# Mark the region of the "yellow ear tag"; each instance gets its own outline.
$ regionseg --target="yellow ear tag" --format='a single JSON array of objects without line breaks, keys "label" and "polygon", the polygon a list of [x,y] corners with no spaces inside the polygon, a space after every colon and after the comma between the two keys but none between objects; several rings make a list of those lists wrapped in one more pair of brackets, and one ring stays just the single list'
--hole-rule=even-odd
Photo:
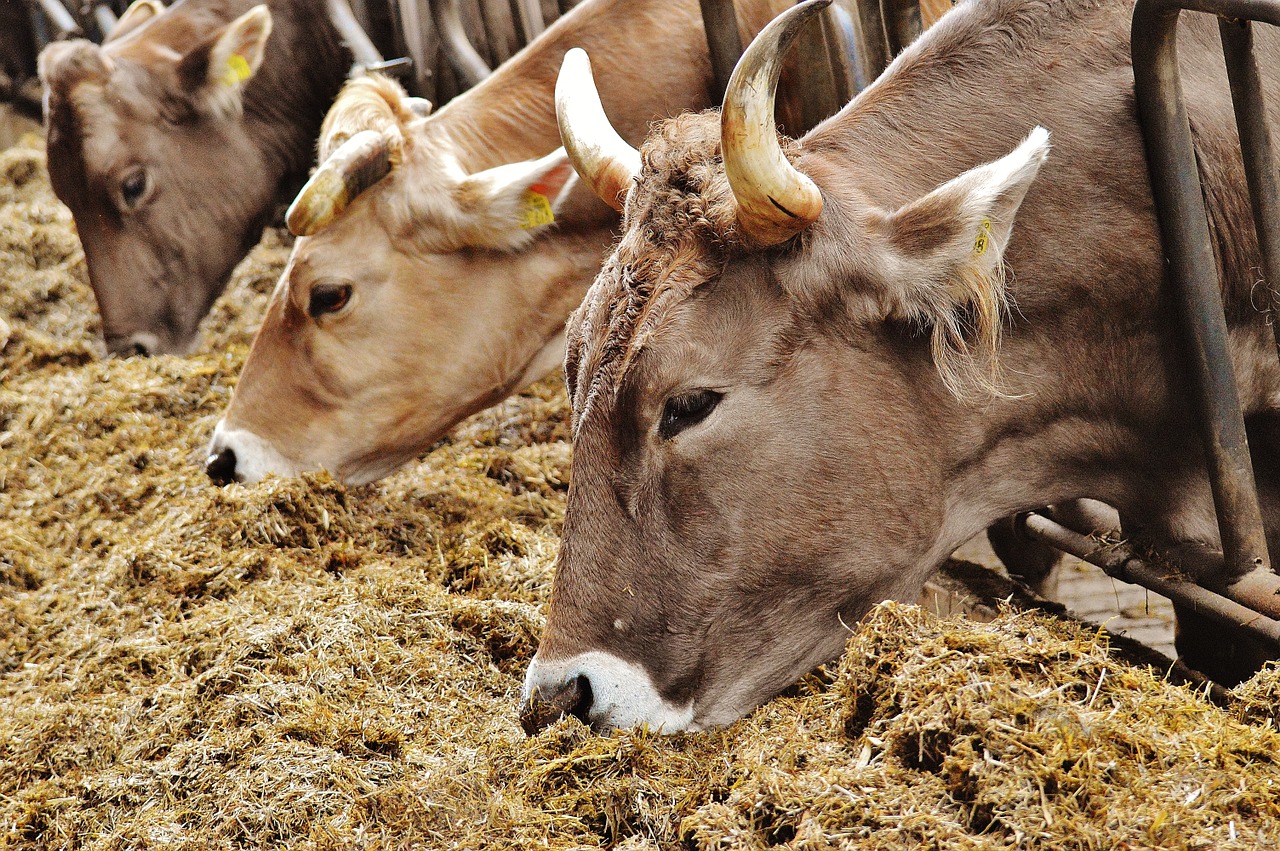
[{"label": "yellow ear tag", "polygon": [[979,232],[975,240],[974,247],[974,252],[976,256],[981,256],[987,250],[991,235],[991,223],[989,219],[985,217],[981,220]]},{"label": "yellow ear tag", "polygon": [[238,54],[232,54],[227,61],[227,68],[224,77],[224,82],[228,85],[232,85],[247,80],[252,74],[249,64],[245,57]]},{"label": "yellow ear tag", "polygon": [[549,199],[544,195],[531,189],[525,192],[523,198],[525,206],[519,225],[523,229],[531,229],[552,223],[554,218]]}]

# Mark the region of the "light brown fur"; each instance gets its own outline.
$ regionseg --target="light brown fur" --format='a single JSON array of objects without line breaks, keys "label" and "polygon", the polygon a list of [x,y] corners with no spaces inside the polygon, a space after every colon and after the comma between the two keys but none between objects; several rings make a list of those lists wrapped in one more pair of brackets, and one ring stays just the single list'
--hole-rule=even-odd
[{"label": "light brown fur", "polygon": [[[558,202],[554,225],[525,229],[515,224],[523,205],[520,194],[502,192],[494,171],[548,156],[560,145],[553,101],[554,82],[566,49],[579,45],[591,55],[606,108],[621,133],[634,141],[643,138],[653,120],[709,105],[711,73],[698,2],[691,0],[588,0],[566,15],[487,79],[428,118],[416,118],[402,107],[402,95],[377,82],[353,82],[340,98],[326,123],[320,151],[326,153],[355,131],[375,126],[404,141],[401,162],[390,174],[360,195],[332,225],[298,243],[251,352],[219,432],[252,432],[276,454],[255,469],[286,473],[322,467],[351,482],[381,477],[422,452],[462,418],[494,403],[560,363],[564,320],[579,302],[611,241],[617,215],[582,187],[570,185]],[[330,281],[349,281],[356,294],[344,315],[312,319],[306,312],[312,287]],[[786,0],[753,0],[738,4],[739,22],[747,39],[787,4]],[[211,448],[215,453],[234,443],[215,436]]]},{"label": "light brown fur", "polygon": [[[184,352],[194,344],[199,322],[225,285],[233,267],[260,238],[263,225],[306,172],[322,116],[351,63],[318,0],[273,0],[274,22],[264,58],[247,49],[252,75],[249,80],[224,84],[225,71],[219,36],[255,5],[254,0],[186,0],[140,23],[134,22],[100,47],[80,39],[51,45],[41,54],[40,69],[48,98],[49,169],[54,190],[75,216],[109,351]],[[123,181],[144,172],[147,189],[135,209],[122,201]]]},{"label": "light brown fur", "polygon": [[[562,548],[543,642],[527,682],[542,690],[538,669],[581,671],[576,660],[605,655],[643,668],[671,714],[688,706],[695,725],[726,723],[840,650],[849,626],[881,598],[913,599],[923,582],[957,545],[1012,512],[1087,495],[1115,505],[1129,532],[1158,545],[1197,539],[1216,545],[1213,510],[1175,322],[1163,285],[1163,263],[1134,108],[1128,50],[1130,4],[1087,0],[986,0],[957,6],[844,111],[799,140],[788,156],[822,190],[824,213],[804,233],[777,248],[754,250],[735,239],[710,117],[670,121],[650,139],[622,239],[570,325],[568,367],[575,411],[574,466]],[[1280,484],[1275,469],[1280,377],[1267,317],[1250,303],[1258,260],[1213,21],[1187,15],[1179,38],[1183,76],[1221,269],[1231,337],[1273,551],[1280,542]],[[1052,148],[1012,219],[992,221],[1005,275],[967,276],[978,222],[971,197],[950,203],[946,187],[1012,151],[1037,123],[1050,129]],[[712,412],[670,437],[658,431],[669,402],[693,391],[722,393]],[[1001,394],[954,392],[963,382],[947,376],[949,349],[959,370],[982,375],[999,353]],[[1280,91],[1280,36],[1259,27],[1258,48],[1267,91]],[[903,215],[927,197],[951,207]],[[1013,307],[1002,318],[1005,287]]]}]

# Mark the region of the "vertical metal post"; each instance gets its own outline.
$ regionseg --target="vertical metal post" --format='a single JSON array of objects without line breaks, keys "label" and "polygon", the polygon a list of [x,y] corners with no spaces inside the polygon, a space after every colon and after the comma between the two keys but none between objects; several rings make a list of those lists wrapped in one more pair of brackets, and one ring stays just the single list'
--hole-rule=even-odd
[{"label": "vertical metal post", "polygon": [[538,0],[511,0],[513,14],[517,21],[520,39],[522,44],[527,44],[543,32],[545,25],[541,6]]},{"label": "vertical metal post", "polygon": [[[1180,7],[1177,0],[1138,0],[1132,22],[1132,52],[1138,109],[1145,142],[1153,192],[1169,268],[1168,276],[1181,312],[1211,482],[1229,583],[1270,565],[1264,529],[1228,345],[1228,334],[1193,144],[1178,73],[1176,34]],[[1208,0],[1182,0],[1181,6],[1230,14],[1232,9],[1270,12],[1273,22],[1280,21],[1280,3],[1239,0],[1219,0],[1210,7]]]},{"label": "vertical metal post", "polygon": [[889,64],[891,56],[885,34],[884,20],[881,11],[880,0],[857,0],[856,7],[855,29],[860,39],[858,54],[862,67],[862,76],[868,81],[874,81]]},{"label": "vertical metal post", "polygon": [[886,40],[890,57],[895,56],[919,36],[922,31],[922,24],[919,0],[880,0],[881,12]]},{"label": "vertical metal post", "polygon": [[1264,283],[1268,292],[1272,331],[1280,352],[1280,268],[1280,174],[1277,170],[1272,141],[1261,91],[1261,81],[1253,47],[1253,32],[1250,20],[1220,20],[1220,30],[1230,85],[1257,236],[1261,252]]},{"label": "vertical metal post", "polygon": [[715,105],[722,103],[727,85],[734,68],[743,51],[733,0],[699,0],[710,56],[715,90],[712,94]]}]

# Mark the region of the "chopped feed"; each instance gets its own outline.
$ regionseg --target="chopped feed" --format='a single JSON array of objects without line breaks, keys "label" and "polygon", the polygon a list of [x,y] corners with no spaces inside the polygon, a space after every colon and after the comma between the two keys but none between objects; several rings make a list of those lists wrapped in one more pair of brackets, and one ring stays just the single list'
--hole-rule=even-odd
[{"label": "chopped feed", "polygon": [[1257,848],[1280,843],[1280,754],[1274,669],[1239,688],[1239,705],[1227,711],[1114,657],[1099,632],[1038,614],[1005,614],[989,625],[937,619],[914,607],[885,604],[855,632],[845,658],[726,730],[666,738],[637,732],[598,737],[571,718],[526,739],[514,714],[522,671],[535,648],[563,514],[569,459],[564,391],[551,380],[463,424],[420,462],[378,484],[348,489],[322,474],[216,489],[200,470],[203,445],[233,386],[256,320],[287,252],[286,239],[269,232],[206,323],[204,348],[188,358],[103,360],[84,264],[67,215],[49,193],[38,139],[0,154],[0,318],[8,327],[0,364],[0,846],[14,849],[523,848]]}]

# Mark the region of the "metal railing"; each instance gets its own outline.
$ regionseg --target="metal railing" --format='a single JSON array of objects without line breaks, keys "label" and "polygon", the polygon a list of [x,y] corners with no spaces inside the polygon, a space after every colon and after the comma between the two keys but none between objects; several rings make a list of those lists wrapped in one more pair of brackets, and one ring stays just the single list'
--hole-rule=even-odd
[{"label": "metal railing", "polygon": [[1179,16],[1184,10],[1214,14],[1220,17],[1220,30],[1267,289],[1271,293],[1270,318],[1276,318],[1276,289],[1280,282],[1280,206],[1277,172],[1252,44],[1252,20],[1280,26],[1280,0],[1138,0],[1132,20],[1132,52],[1138,110],[1172,294],[1178,305],[1185,352],[1192,369],[1192,394],[1197,412],[1222,544],[1222,554],[1204,549],[1193,556],[1194,565],[1175,570],[1139,558],[1129,547],[1089,539],[1037,513],[1025,518],[1025,530],[1030,536],[1098,565],[1110,575],[1163,594],[1187,611],[1260,641],[1270,654],[1280,655],[1280,578],[1272,570],[1247,437],[1228,345],[1228,331],[1210,230],[1187,111],[1178,72],[1176,40]]}]

